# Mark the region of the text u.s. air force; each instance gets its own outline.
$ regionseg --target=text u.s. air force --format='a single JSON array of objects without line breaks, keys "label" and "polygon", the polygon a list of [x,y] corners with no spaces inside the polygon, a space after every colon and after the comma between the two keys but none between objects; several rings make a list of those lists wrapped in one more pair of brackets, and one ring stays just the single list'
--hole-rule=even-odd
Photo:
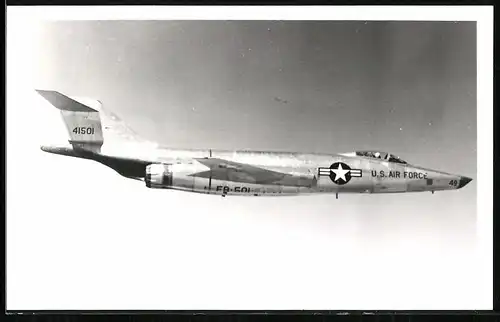
[{"label": "text u.s. air force", "polygon": [[372,169],[371,173],[372,177],[387,178],[402,178],[407,179],[405,178],[412,179],[427,179],[427,173],[417,172],[416,171],[412,172],[402,171],[404,172],[398,171],[391,171],[387,172],[383,170],[377,171]]}]

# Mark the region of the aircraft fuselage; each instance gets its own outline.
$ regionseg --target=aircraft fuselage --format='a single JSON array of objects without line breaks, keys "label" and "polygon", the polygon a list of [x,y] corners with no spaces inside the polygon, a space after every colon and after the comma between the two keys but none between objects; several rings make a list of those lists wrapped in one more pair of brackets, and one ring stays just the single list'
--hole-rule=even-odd
[{"label": "aircraft fuselage", "polygon": [[[157,148],[139,150],[132,144],[128,147],[120,147],[129,153],[121,153],[116,149],[106,149],[105,145],[99,153],[76,149],[71,146],[42,147],[43,151],[94,160],[112,168],[125,177],[144,180],[149,188],[169,189],[217,195],[266,196],[330,193],[388,193],[434,191],[459,189],[469,182],[469,178],[407,164],[394,163],[383,160],[340,154],[323,154],[253,151],[197,150]],[[211,159],[219,159],[242,164],[254,166],[267,170],[294,175],[298,180],[289,181],[285,178],[271,182],[265,182],[239,175],[238,169],[229,166],[223,169],[218,165],[218,171],[224,171],[225,177],[210,175],[210,169],[203,161]],[[164,173],[170,173],[170,177],[166,178]],[[208,175],[197,175],[208,171]]]}]

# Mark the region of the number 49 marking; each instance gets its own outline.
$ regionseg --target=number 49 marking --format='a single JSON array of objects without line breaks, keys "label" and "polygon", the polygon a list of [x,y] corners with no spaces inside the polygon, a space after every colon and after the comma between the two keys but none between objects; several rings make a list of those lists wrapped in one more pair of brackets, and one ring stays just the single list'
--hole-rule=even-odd
[{"label": "number 49 marking", "polygon": [[449,183],[449,185],[456,186],[458,183],[458,181],[456,180],[451,180]]},{"label": "number 49 marking", "polygon": [[93,127],[75,127],[72,132],[76,134],[84,134],[93,135],[95,132]]}]

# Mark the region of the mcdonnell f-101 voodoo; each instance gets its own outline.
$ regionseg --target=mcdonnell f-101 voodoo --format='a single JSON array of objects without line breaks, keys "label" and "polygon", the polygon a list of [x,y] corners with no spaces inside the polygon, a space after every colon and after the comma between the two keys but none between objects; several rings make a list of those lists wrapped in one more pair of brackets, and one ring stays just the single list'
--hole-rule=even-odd
[{"label": "mcdonnell f-101 voodoo", "polygon": [[264,196],[276,196],[327,193],[335,194],[344,193],[391,193],[454,190],[462,188],[471,181],[469,177],[442,172],[413,165],[392,154],[379,151],[361,151],[346,153],[330,154],[250,151],[246,150],[234,151],[203,149],[194,150],[165,148],[156,143],[143,139],[130,129],[115,114],[105,110],[101,102],[93,100],[84,100],[64,95],[56,91],[44,90],[36,90],[39,94],[60,111],[69,135],[68,143],[61,145],[40,147],[44,151],[62,155],[94,160],[112,168],[121,175],[128,178],[143,180],[148,188],[170,189],[215,195]]}]

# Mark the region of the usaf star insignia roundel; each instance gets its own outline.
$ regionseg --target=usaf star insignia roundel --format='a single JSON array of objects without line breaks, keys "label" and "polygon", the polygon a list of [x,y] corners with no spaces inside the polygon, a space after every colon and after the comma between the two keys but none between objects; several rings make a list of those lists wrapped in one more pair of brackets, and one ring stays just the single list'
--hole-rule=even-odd
[{"label": "usaf star insignia roundel", "polygon": [[361,169],[351,169],[350,166],[342,162],[335,162],[328,168],[319,168],[319,176],[329,176],[332,181],[336,184],[340,185],[344,185],[350,181],[352,177],[361,177],[362,173]]}]

